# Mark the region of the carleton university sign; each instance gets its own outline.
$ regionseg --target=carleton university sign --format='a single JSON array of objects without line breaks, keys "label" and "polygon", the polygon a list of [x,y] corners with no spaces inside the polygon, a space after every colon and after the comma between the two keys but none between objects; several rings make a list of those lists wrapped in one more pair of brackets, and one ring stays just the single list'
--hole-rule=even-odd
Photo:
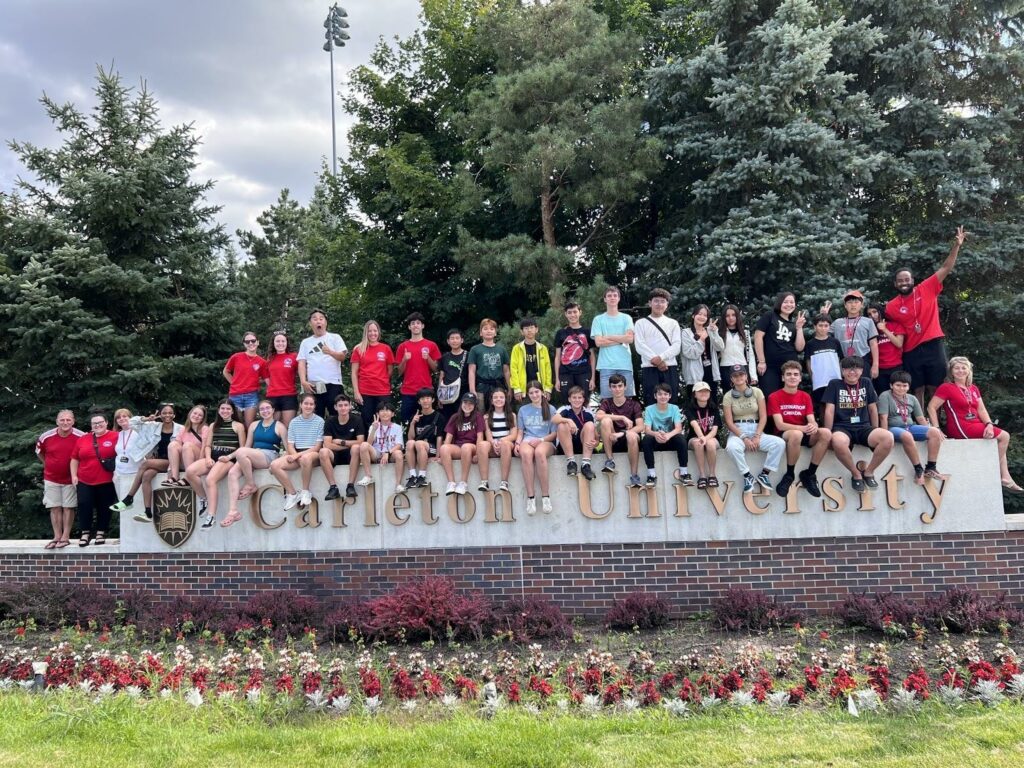
[{"label": "carleton university sign", "polygon": [[[131,509],[122,516],[121,551],[308,551],[522,546],[563,544],[812,538],[1005,529],[995,444],[991,441],[945,441],[938,464],[949,480],[915,485],[912,468],[898,447],[876,474],[880,487],[857,493],[850,488],[849,474],[830,456],[817,471],[822,495],[815,499],[796,483],[785,498],[767,490],[743,495],[741,482],[724,451],[718,458],[719,487],[703,490],[671,484],[670,454],[657,454],[659,483],[653,488],[627,488],[626,472],[599,474],[594,481],[565,477],[562,458],[550,462],[553,514],[525,515],[525,494],[517,463],[513,463],[510,491],[472,491],[462,495],[444,496],[445,479],[438,465],[430,466],[430,486],[396,494],[393,466],[375,467],[374,484],[360,489],[356,499],[323,500],[328,486],[316,471],[310,506],[283,511],[281,488],[267,472],[257,473],[258,492],[238,504],[244,519],[230,527],[197,530],[196,502],[190,490],[154,488],[154,523],[134,522]],[[228,510],[226,485],[221,488],[218,520],[223,520]],[[496,460],[491,467],[492,482],[499,472]],[[806,452],[797,467],[806,466]],[[477,482],[474,468],[469,486]],[[624,455],[616,464],[628,465]]]}]

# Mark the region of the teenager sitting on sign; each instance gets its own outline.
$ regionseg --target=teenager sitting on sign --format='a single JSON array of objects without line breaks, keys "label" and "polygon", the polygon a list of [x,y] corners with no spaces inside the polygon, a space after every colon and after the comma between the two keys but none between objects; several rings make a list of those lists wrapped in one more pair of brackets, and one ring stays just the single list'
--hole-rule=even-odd
[{"label": "teenager sitting on sign", "polygon": [[799,473],[799,479],[810,495],[817,497],[821,496],[816,475],[816,471],[829,448],[832,435],[829,430],[818,426],[814,412],[814,406],[810,396],[799,388],[802,378],[801,365],[793,360],[782,364],[783,388],[770,395],[767,402],[767,413],[773,421],[776,430],[786,444],[787,468],[776,489],[779,495],[785,497],[796,477],[795,468],[802,446],[812,447],[810,463],[807,468]]},{"label": "teenager sitting on sign", "polygon": [[[943,433],[937,428],[929,426],[922,407],[916,397],[910,393],[911,377],[906,371],[897,371],[891,374],[889,382],[891,389],[879,395],[878,405],[880,425],[893,433],[895,439],[900,441],[915,470],[915,482],[919,485],[924,484],[926,477],[941,480],[946,478],[937,471],[936,465],[939,449],[944,438]],[[927,466],[922,466],[916,445],[918,441],[927,443],[928,457]]]},{"label": "teenager sitting on sign", "polygon": [[[778,469],[785,449],[785,444],[781,438],[764,432],[767,421],[767,415],[764,393],[758,388],[750,386],[745,366],[735,366],[730,375],[732,389],[723,396],[723,406],[725,425],[730,434],[725,447],[743,478],[743,493],[752,493],[755,482],[767,490],[773,490],[769,474]],[[762,470],[755,478],[746,461],[745,452],[761,451],[767,454]]]}]

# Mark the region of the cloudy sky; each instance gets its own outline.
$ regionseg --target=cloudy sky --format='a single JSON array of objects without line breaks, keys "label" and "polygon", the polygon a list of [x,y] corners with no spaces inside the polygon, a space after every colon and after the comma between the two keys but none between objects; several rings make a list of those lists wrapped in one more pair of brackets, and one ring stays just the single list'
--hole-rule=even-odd
[{"label": "cloudy sky", "polygon": [[[230,231],[255,228],[255,216],[275,200],[280,189],[287,186],[300,201],[307,201],[322,159],[331,154],[329,56],[321,48],[329,0],[0,0],[0,190],[10,190],[23,169],[6,144],[11,138],[56,147],[59,139],[38,101],[43,91],[58,102],[71,101],[88,111],[94,105],[92,91],[97,66],[114,67],[128,85],[144,80],[158,101],[163,125],[193,122],[203,141],[198,179],[215,179],[211,202],[223,206],[220,219]],[[418,26],[419,0],[341,0],[349,15],[351,41],[335,51],[336,89],[342,88],[346,71],[366,61],[378,38],[406,37]],[[344,137],[349,121],[338,111],[338,154],[345,156]]]}]

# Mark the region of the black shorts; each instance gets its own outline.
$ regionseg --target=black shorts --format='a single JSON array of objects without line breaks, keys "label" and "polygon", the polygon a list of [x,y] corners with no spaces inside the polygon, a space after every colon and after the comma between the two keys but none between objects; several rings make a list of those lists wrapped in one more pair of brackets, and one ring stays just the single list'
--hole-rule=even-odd
[{"label": "black shorts", "polygon": [[923,343],[908,352],[903,352],[903,370],[911,375],[911,389],[924,386],[937,387],[943,382],[947,374],[947,359],[944,338],[940,337]]},{"label": "black shorts", "polygon": [[351,452],[348,448],[340,450],[332,450],[332,466],[347,465],[351,463]]},{"label": "black shorts", "polygon": [[[615,441],[612,446],[613,453],[626,453],[628,450],[628,439],[624,436]],[[639,446],[639,441],[637,442],[638,446]]]},{"label": "black shorts", "polygon": [[[571,436],[573,452],[576,453],[582,453],[583,449],[580,435],[579,433]],[[557,443],[556,455],[564,455],[564,452],[560,443]]]},{"label": "black shorts", "polygon": [[852,445],[859,445],[869,447],[868,437],[875,428],[870,426],[840,425],[833,425],[833,433],[842,433],[848,436]]},{"label": "black shorts", "polygon": [[283,395],[281,396],[269,396],[264,398],[273,405],[275,412],[294,411],[298,411],[298,402],[297,395]]}]

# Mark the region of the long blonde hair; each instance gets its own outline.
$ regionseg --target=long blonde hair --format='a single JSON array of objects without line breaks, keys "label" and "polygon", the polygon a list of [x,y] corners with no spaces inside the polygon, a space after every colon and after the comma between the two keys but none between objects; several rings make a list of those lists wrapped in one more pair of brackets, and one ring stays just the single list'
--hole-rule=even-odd
[{"label": "long blonde hair", "polygon": [[375,326],[378,331],[378,343],[382,343],[382,338],[383,336],[380,324],[375,320],[371,319],[366,322],[363,327],[363,332],[361,341],[356,345],[355,349],[359,354],[360,356],[364,355],[369,344],[367,332],[371,326]]},{"label": "long blonde hair", "polygon": [[947,374],[946,381],[950,383],[955,383],[952,371],[954,364],[963,364],[967,366],[968,371],[966,379],[966,385],[970,387],[973,383],[973,365],[967,357],[963,356],[955,356],[949,359],[947,367]]}]

